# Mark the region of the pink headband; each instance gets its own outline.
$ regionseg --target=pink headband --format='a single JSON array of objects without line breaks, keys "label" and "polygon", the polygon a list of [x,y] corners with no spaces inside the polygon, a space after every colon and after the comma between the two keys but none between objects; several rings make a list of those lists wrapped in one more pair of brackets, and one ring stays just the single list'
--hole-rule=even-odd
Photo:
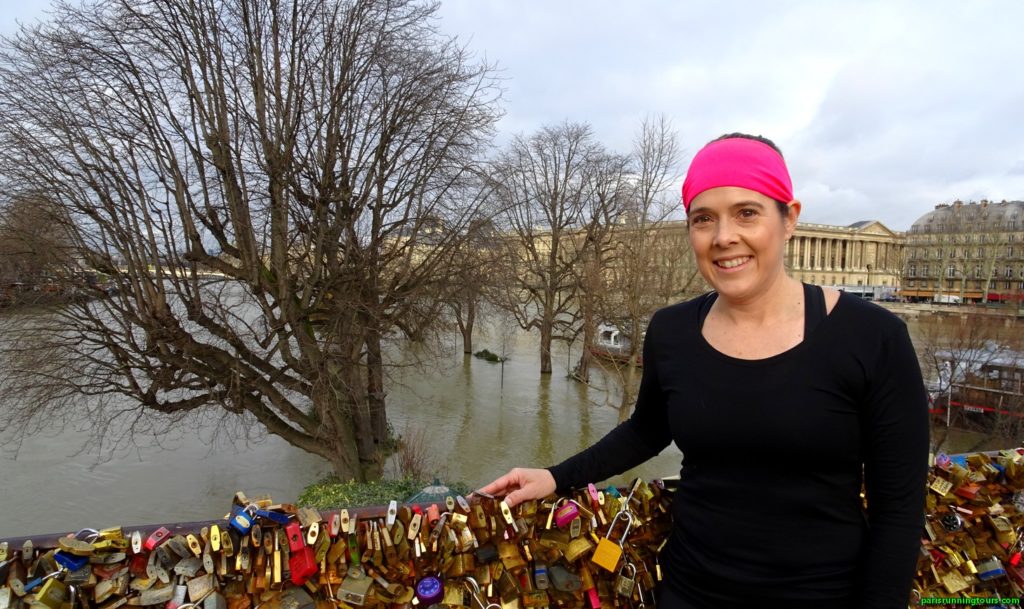
[{"label": "pink headband", "polygon": [[782,156],[767,144],[746,138],[734,137],[709,143],[696,154],[691,163],[682,188],[684,209],[688,212],[693,199],[703,192],[712,188],[724,186],[742,187],[758,192],[776,200],[788,203],[793,200],[792,182]]}]

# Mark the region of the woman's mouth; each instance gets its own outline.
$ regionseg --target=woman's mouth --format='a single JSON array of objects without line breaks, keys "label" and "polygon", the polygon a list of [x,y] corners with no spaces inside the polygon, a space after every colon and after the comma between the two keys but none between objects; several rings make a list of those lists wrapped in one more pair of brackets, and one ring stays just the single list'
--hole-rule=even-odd
[{"label": "woman's mouth", "polygon": [[731,269],[740,266],[748,261],[753,257],[750,256],[741,257],[723,260],[719,260],[715,262],[716,266],[727,269]]}]

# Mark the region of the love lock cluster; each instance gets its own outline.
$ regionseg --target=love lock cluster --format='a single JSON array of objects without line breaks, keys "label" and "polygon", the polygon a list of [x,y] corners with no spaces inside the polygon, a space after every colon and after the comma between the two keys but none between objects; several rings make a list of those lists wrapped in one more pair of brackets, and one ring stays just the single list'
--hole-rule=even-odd
[{"label": "love lock cluster", "polygon": [[915,586],[916,599],[935,597],[989,598],[1024,598],[1024,536],[1024,448],[951,457],[939,454],[929,476],[929,489],[926,506],[925,533]]},{"label": "love lock cluster", "polygon": [[670,496],[659,482],[648,484],[638,479],[624,495],[613,487],[601,492],[594,487],[549,501],[529,501],[512,508],[497,498],[479,495],[448,497],[443,505],[404,505],[325,512],[235,494],[230,515],[202,526],[146,529],[126,533],[122,528],[90,529],[58,539],[54,547],[38,547],[29,539],[19,550],[0,543],[0,609],[25,609],[34,604],[50,609],[117,609],[123,606],[161,606],[165,609],[341,609],[352,607],[473,607],[481,609],[508,607],[654,607],[654,585],[661,576],[657,556],[670,528]]}]

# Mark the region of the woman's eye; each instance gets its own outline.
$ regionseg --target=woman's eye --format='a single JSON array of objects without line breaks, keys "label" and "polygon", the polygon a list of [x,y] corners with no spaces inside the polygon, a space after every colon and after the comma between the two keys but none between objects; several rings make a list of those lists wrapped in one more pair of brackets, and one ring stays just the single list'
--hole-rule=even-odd
[{"label": "woman's eye", "polygon": [[706,223],[710,221],[710,217],[706,215],[699,215],[689,220],[694,224],[702,224]]},{"label": "woman's eye", "polygon": [[752,218],[757,215],[757,211],[753,209],[744,209],[740,211],[740,216],[743,218]]}]

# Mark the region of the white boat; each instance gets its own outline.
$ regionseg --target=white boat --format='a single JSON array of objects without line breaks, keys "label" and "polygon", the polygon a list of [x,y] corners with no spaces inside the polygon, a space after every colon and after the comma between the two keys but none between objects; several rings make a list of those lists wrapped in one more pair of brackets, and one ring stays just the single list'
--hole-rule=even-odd
[{"label": "white boat", "polygon": [[[617,325],[603,323],[598,326],[598,331],[595,343],[590,349],[591,353],[595,356],[616,361],[624,362],[628,360],[631,350],[631,342],[629,336],[622,331]],[[638,365],[643,366],[642,355],[638,355]],[[641,333],[641,338],[646,334]]]}]

